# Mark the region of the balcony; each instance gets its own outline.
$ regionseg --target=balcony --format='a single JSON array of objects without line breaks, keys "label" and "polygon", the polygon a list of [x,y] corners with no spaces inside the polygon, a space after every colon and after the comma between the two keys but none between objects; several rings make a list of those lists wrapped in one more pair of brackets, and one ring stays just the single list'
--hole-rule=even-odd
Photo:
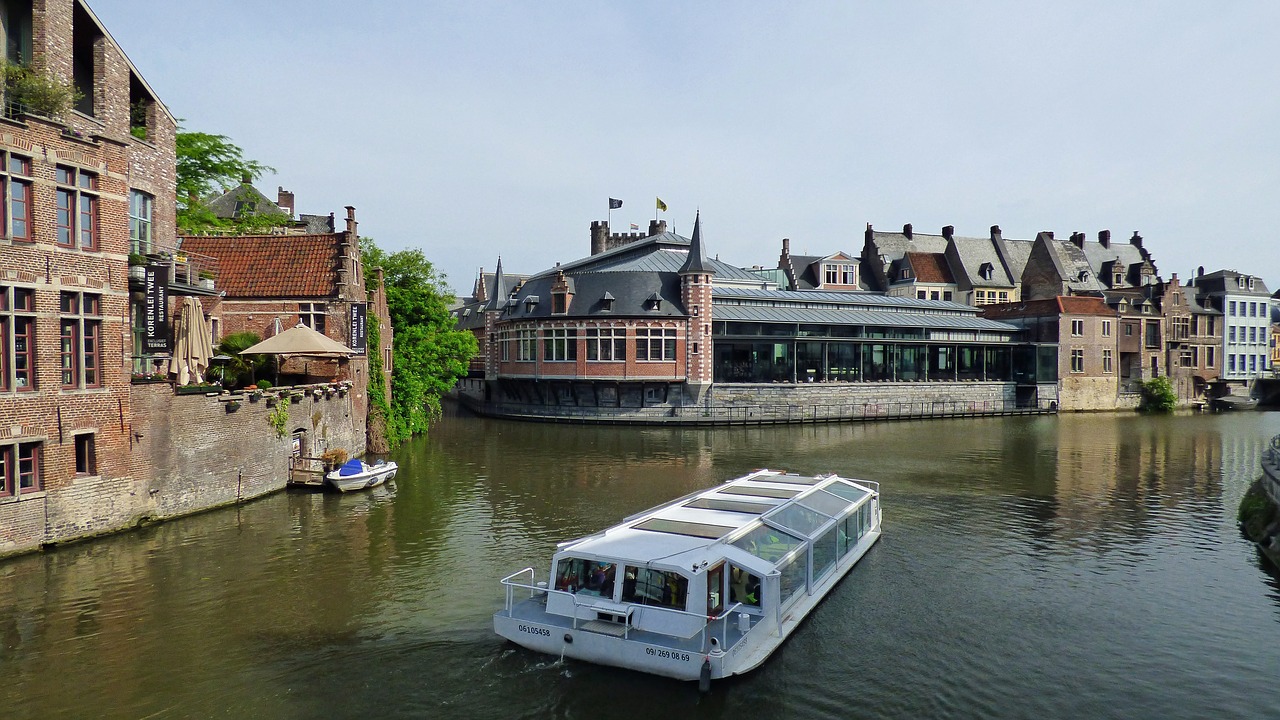
[{"label": "balcony", "polygon": [[152,243],[148,252],[131,254],[131,280],[140,281],[139,275],[135,275],[132,268],[144,265],[157,264],[166,266],[168,270],[168,285],[175,294],[192,295],[216,295],[215,279],[220,268],[217,258],[186,251],[176,246],[169,246]]}]

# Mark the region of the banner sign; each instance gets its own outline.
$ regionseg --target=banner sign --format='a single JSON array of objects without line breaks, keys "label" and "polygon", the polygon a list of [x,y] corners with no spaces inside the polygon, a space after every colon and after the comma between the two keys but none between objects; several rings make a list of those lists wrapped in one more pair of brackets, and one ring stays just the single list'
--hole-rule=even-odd
[{"label": "banner sign", "polygon": [[349,347],[361,355],[367,354],[367,329],[366,325],[367,313],[367,303],[351,303],[350,308],[350,342]]},{"label": "banner sign", "polygon": [[145,334],[141,350],[142,354],[171,354],[171,337],[168,306],[168,265],[148,264],[145,268],[145,301],[144,312]]}]

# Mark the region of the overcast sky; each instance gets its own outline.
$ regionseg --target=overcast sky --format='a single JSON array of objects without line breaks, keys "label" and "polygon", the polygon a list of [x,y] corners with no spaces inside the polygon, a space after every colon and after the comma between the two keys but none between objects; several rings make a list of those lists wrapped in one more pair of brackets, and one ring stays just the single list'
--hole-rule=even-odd
[{"label": "overcast sky", "polygon": [[606,216],[609,196],[625,201],[611,216],[615,231],[649,223],[659,196],[670,209],[661,215],[687,236],[700,208],[707,251],[732,264],[776,266],[783,236],[797,254],[859,253],[865,226],[935,233],[949,223],[959,235],[984,236],[997,223],[1008,239],[1109,229],[1118,240],[1140,231],[1163,276],[1230,268],[1263,276],[1273,292],[1280,283],[1280,50],[1280,2],[996,2],[454,3],[412,2],[89,0],[99,17],[185,128],[228,135],[252,157],[278,169],[257,184],[271,198],[279,184],[296,193],[299,211],[322,214],[356,206],[361,231],[387,250],[420,247],[458,292],[469,293],[479,268],[532,273],[589,254],[589,224]]}]

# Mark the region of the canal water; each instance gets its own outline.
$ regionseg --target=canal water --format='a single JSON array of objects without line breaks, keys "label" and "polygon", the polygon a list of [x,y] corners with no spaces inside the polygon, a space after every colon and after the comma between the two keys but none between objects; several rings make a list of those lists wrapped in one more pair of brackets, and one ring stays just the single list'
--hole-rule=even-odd
[{"label": "canal water", "polygon": [[[9,718],[1078,718],[1280,718],[1280,584],[1234,527],[1236,506],[1257,471],[1266,440],[1280,432],[1280,412],[1190,416],[1078,415],[758,428],[674,429],[571,427],[478,419],[454,411],[431,434],[394,454],[402,468],[394,486],[348,496],[292,492],[131,533],[0,563],[0,717]],[[538,655],[501,641],[491,631],[491,615],[503,602],[497,579],[531,564],[543,572],[556,542],[601,529],[632,513],[758,467],[845,474],[882,483],[885,533],[878,544],[767,663],[746,677],[717,682],[706,696],[695,685]]]}]

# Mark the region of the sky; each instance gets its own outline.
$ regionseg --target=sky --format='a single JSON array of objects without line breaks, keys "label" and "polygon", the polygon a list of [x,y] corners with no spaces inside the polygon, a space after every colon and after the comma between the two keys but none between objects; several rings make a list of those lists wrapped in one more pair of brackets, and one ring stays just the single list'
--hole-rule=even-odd
[{"label": "sky", "polygon": [[589,254],[590,222],[609,218],[608,198],[624,200],[610,218],[616,232],[659,216],[687,237],[699,212],[707,254],[736,265],[776,267],[784,236],[796,254],[860,253],[864,227],[934,233],[951,224],[957,235],[983,237],[997,224],[1007,239],[1109,230],[1118,241],[1140,232],[1163,277],[1227,268],[1261,276],[1273,292],[1280,286],[1280,52],[1276,52],[1278,2],[632,2],[410,2],[89,0],[90,5],[184,129],[227,135],[251,157],[277,169],[256,183],[271,198],[279,185],[295,193],[299,212],[344,216],[344,205],[356,206],[360,232],[388,251],[420,248],[457,293],[469,294],[479,269],[534,273]]}]

